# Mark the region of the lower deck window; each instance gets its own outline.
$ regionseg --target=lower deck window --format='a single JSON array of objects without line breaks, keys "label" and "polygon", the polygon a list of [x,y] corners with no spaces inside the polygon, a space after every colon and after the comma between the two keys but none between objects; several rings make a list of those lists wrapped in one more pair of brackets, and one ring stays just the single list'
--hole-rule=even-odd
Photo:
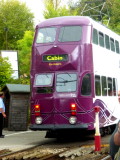
[{"label": "lower deck window", "polygon": [[105,96],[107,95],[107,84],[106,77],[104,76],[101,77],[102,83],[102,95]]},{"label": "lower deck window", "polygon": [[101,90],[102,92],[102,96],[116,96],[117,94],[117,82],[116,78],[109,77],[103,76],[95,75],[95,92],[96,96],[101,96]]},{"label": "lower deck window", "polygon": [[81,93],[83,95],[87,95],[85,96],[90,95],[91,95],[91,75],[90,74],[86,74],[83,78],[82,82]]},{"label": "lower deck window", "polygon": [[101,89],[100,76],[96,75],[95,78],[95,92],[97,96],[100,96],[101,94]]},{"label": "lower deck window", "polygon": [[112,78],[108,78],[107,80],[108,84],[108,95],[111,96],[112,96]]}]

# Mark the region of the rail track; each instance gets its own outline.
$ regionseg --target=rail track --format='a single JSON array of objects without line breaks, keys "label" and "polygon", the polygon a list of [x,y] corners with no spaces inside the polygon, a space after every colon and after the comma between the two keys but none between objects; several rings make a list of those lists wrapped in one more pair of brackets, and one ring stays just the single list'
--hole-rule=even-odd
[{"label": "rail track", "polygon": [[38,139],[38,141],[37,146],[32,147],[21,150],[14,152],[11,150],[10,149],[0,150],[0,160],[73,160],[111,160],[111,159],[108,152],[109,152],[109,147],[108,142],[109,144],[110,135],[102,137],[101,140],[101,151],[97,152],[94,151],[95,146],[94,145],[94,134],[87,133],[89,134],[87,135],[82,135],[78,137],[73,137],[73,136],[69,138],[57,139],[59,140],[54,139],[51,141],[46,141],[41,144]]},{"label": "rail track", "polygon": [[0,151],[0,160],[73,160],[71,159],[78,160],[111,160],[111,159],[108,153],[109,147],[109,145],[102,145],[101,147],[101,151],[97,152],[94,151],[94,146],[92,145],[82,145],[82,146],[70,148],[62,148],[58,149],[48,148],[40,146],[33,147],[28,149],[22,150],[16,152],[12,152],[9,150],[4,150]]}]

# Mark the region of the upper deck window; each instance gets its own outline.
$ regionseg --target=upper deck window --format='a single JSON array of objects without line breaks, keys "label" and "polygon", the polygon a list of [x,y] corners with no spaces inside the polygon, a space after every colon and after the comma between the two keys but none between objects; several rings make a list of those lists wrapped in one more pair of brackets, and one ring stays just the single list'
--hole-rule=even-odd
[{"label": "upper deck window", "polygon": [[114,51],[115,51],[115,47],[114,40],[113,38],[110,38],[111,50]]},{"label": "upper deck window", "polygon": [[94,44],[98,44],[98,33],[96,29],[93,29],[93,39],[92,39]]},{"label": "upper deck window", "polygon": [[119,43],[116,39],[115,41],[115,44],[116,52],[119,53]]},{"label": "upper deck window", "polygon": [[104,34],[101,32],[99,32],[99,42],[100,46],[104,47]]},{"label": "upper deck window", "polygon": [[60,73],[62,74],[57,74],[56,90],[58,92],[75,92],[76,91],[77,79],[77,75],[73,73]]},{"label": "upper deck window", "polygon": [[50,43],[55,41],[56,32],[56,28],[54,27],[51,27],[47,28],[40,28],[38,31],[36,42],[37,43]]},{"label": "upper deck window", "polygon": [[67,42],[76,41],[80,41],[81,40],[82,32],[82,27],[80,26],[65,26],[60,29],[59,39],[57,39],[61,42]]},{"label": "upper deck window", "polygon": [[110,41],[109,36],[105,34],[105,44],[107,49],[110,49]]}]

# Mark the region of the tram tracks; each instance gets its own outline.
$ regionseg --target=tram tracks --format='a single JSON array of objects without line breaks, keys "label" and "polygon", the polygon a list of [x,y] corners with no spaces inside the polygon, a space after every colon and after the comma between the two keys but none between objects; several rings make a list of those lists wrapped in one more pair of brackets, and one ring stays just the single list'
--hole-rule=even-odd
[{"label": "tram tracks", "polygon": [[109,160],[111,159],[109,155],[108,154],[109,146],[107,145],[102,147],[100,152],[95,152],[94,150],[94,146],[92,145],[85,145],[83,146],[71,148],[63,148],[59,149],[47,148],[47,147],[45,148],[41,146],[38,146],[23,150],[15,152],[11,152],[8,150],[3,151],[5,150],[0,151],[0,160],[73,160],[71,159],[78,160]]},{"label": "tram tracks", "polygon": [[0,151],[0,160],[34,160],[32,159],[36,160],[40,160],[38,159],[43,160],[48,159],[48,158],[56,156],[56,154],[57,154],[64,151],[65,149],[66,151],[66,148],[58,149],[45,148],[43,147],[42,149],[42,146],[34,146],[36,147],[32,147],[27,149],[21,150],[14,152],[13,152],[9,150],[4,150]]},{"label": "tram tracks", "polygon": [[58,139],[58,140],[53,139],[52,141],[44,142],[41,145],[39,142],[35,145],[38,145],[30,148],[26,148],[26,146],[24,146],[22,147],[27,149],[25,149],[14,152],[11,151],[6,149],[7,150],[1,150],[0,153],[0,160],[73,160],[97,160],[111,160],[109,156],[109,147],[108,143],[109,139],[109,136],[102,137],[101,140],[101,151],[97,152],[94,151],[95,147],[93,144],[94,144],[94,135],[89,133],[87,137],[87,135],[77,137],[67,138]]}]

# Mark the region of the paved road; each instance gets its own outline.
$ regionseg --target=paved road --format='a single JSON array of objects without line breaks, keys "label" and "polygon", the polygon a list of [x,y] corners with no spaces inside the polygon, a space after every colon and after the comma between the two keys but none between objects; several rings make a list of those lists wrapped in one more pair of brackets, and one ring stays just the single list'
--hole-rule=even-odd
[{"label": "paved road", "polygon": [[34,145],[39,145],[44,143],[50,140],[51,139],[48,139],[44,138],[46,133],[45,131],[32,131],[30,130],[21,132],[23,131],[16,131],[18,132],[13,131],[4,130],[3,133],[5,136],[5,138],[0,138],[0,150],[3,149],[9,149],[15,151],[26,148],[36,146]]}]

